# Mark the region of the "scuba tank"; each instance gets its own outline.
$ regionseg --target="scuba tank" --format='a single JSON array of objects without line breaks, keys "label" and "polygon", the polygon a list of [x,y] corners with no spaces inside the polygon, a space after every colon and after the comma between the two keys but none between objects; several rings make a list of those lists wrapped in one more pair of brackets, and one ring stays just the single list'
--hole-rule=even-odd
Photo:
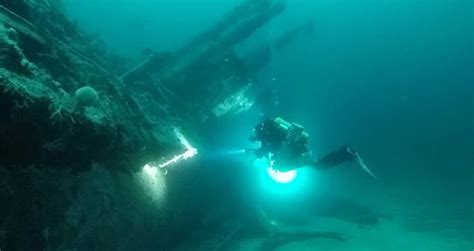
[{"label": "scuba tank", "polygon": [[304,130],[304,127],[298,124],[289,122],[280,117],[278,117],[274,119],[274,121],[279,127],[287,132],[287,140],[292,141],[298,140],[298,139],[302,138],[307,139],[309,138],[309,134]]}]

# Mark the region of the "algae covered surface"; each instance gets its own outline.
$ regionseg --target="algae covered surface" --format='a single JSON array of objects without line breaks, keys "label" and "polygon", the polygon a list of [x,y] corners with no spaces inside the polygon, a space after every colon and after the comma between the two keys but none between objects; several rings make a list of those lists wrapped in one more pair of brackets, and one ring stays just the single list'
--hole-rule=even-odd
[{"label": "algae covered surface", "polygon": [[[474,38],[474,2],[469,0],[372,1],[276,0],[116,0],[0,0],[0,250],[201,250],[206,251],[243,250],[374,250],[462,251],[474,249]],[[275,170],[273,154],[260,154],[256,149],[266,145],[251,141],[263,121],[280,121],[283,128],[299,128],[304,138],[304,156],[319,160],[337,148],[358,156],[357,161],[339,163],[338,167],[292,166],[299,161],[288,161],[284,169],[293,169],[291,175]]]}]

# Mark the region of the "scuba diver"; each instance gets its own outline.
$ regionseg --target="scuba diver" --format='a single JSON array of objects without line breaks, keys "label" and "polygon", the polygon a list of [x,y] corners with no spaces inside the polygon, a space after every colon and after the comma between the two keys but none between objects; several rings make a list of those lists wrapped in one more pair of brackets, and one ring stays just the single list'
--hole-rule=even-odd
[{"label": "scuba diver", "polygon": [[374,178],[377,178],[366,166],[359,155],[354,149],[344,146],[318,159],[313,159],[309,150],[306,145],[309,135],[302,126],[295,123],[290,123],[279,117],[272,119],[268,118],[258,124],[254,129],[254,134],[249,138],[253,142],[261,142],[260,148],[256,149],[249,149],[259,158],[267,158],[271,167],[275,170],[284,172],[303,167],[308,166],[319,169],[329,169],[347,162],[351,162],[355,161],[365,171]]}]

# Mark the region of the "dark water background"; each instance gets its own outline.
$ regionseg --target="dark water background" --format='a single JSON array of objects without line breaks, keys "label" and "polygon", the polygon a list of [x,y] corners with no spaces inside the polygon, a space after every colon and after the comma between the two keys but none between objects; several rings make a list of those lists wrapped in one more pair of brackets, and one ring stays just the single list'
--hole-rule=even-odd
[{"label": "dark water background", "polygon": [[[311,135],[310,144],[316,152],[323,153],[346,143],[358,148],[368,164],[380,178],[377,188],[389,187],[418,199],[472,201],[474,194],[474,65],[473,35],[474,27],[474,2],[470,0],[388,0],[384,1],[368,0],[343,1],[339,0],[290,0],[286,12],[259,32],[258,39],[270,39],[289,28],[311,19],[315,24],[315,34],[302,37],[275,55],[272,62],[259,76],[257,83],[273,86],[279,95],[279,111],[282,116],[305,126]],[[145,47],[160,51],[174,50],[218,19],[240,1],[193,0],[67,0],[65,5],[68,12],[85,31],[100,33],[110,49],[125,56],[137,57]],[[251,114],[236,118],[226,133],[229,143],[240,147],[258,117],[258,107]],[[357,177],[359,184],[371,184],[370,180],[362,174],[349,171],[337,173],[341,175],[331,181],[341,184],[333,189],[350,190],[344,183]]]}]

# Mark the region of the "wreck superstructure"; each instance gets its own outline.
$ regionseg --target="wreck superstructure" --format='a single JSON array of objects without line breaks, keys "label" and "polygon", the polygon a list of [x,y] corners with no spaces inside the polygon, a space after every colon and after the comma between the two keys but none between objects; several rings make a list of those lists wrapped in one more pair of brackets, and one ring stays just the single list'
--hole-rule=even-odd
[{"label": "wreck superstructure", "polygon": [[[70,248],[70,246],[109,248],[107,243],[97,244],[91,226],[98,225],[110,231],[107,236],[114,234],[109,223],[120,217],[129,217],[134,214],[121,211],[128,200],[119,194],[131,194],[126,187],[128,177],[139,172],[149,163],[166,162],[188,149],[177,136],[183,134],[195,140],[206,137],[206,123],[219,123],[219,117],[249,109],[254,101],[247,95],[259,84],[251,82],[260,69],[270,61],[272,51],[268,48],[279,49],[300,32],[300,28],[271,44],[264,44],[244,56],[236,52],[236,47],[285,10],[285,2],[278,0],[246,0],[228,13],[218,22],[176,51],[165,53],[156,53],[134,67],[124,71],[118,70],[111,56],[93,47],[77,26],[67,19],[55,3],[60,1],[40,0],[7,0],[0,2],[0,172],[0,201],[12,201],[11,205],[2,204],[0,208],[4,219],[0,224],[0,249],[17,246],[27,249],[37,245],[53,250]],[[97,92],[98,101],[89,107],[78,107],[76,91],[83,86],[89,86]],[[173,232],[187,221],[164,220],[157,224],[170,227],[164,241],[173,242]],[[181,205],[187,203],[176,199],[168,203],[174,209],[161,214],[183,214],[191,210]],[[184,193],[192,189],[175,182],[171,192]],[[23,229],[21,214],[32,224]],[[25,242],[26,234],[35,232],[30,242]],[[24,195],[33,193],[37,195],[32,202]],[[91,212],[95,212],[83,222],[78,219]],[[162,218],[147,211],[142,216]],[[60,202],[51,204],[50,198],[61,198]],[[149,231],[160,233],[160,225]],[[136,204],[150,205],[138,198]],[[108,202],[93,204],[95,200]],[[104,182],[106,188],[97,185]],[[112,195],[107,189],[116,192]],[[199,145],[206,147],[204,141]],[[57,212],[52,216],[48,212]]]}]

